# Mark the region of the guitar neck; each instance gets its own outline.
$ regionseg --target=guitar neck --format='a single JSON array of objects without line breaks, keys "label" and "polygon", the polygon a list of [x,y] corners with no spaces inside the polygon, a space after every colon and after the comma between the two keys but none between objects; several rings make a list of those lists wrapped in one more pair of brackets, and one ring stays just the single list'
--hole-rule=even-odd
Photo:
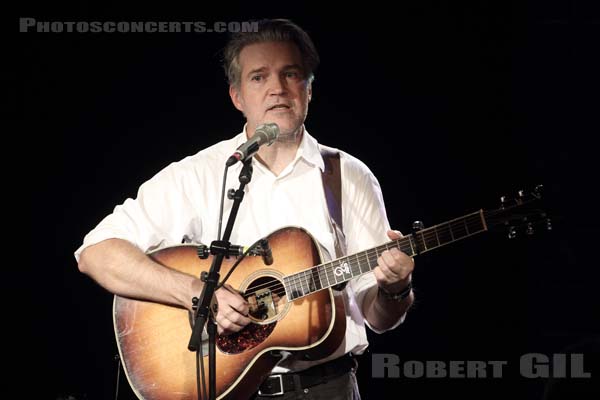
[{"label": "guitar neck", "polygon": [[377,259],[385,251],[395,247],[412,257],[488,230],[483,211],[482,209],[473,213],[433,226],[391,241],[379,246],[331,261],[285,277],[284,282],[285,289],[289,300],[293,300],[303,297],[320,290],[329,288],[345,282],[373,270],[377,265]]}]

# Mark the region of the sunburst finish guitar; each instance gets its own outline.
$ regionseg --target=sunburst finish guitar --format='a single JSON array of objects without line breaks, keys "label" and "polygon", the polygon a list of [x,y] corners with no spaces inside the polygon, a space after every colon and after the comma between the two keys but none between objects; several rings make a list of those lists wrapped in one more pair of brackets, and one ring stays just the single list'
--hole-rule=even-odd
[{"label": "sunburst finish guitar", "polygon": [[[507,224],[509,231],[514,230],[518,223],[525,223],[529,229],[534,221],[532,211],[516,212],[528,201],[522,193],[510,206],[504,201],[502,208],[494,211],[480,211],[425,229],[373,248],[323,264],[318,247],[313,237],[303,229],[291,227],[278,230],[268,237],[275,262],[266,267],[260,257],[246,257],[233,272],[227,282],[249,301],[251,323],[240,332],[217,338],[216,364],[217,399],[247,399],[253,394],[279,360],[278,351],[286,349],[302,359],[319,359],[331,354],[343,340],[345,331],[344,305],[340,296],[334,296],[333,287],[372,270],[377,264],[377,259],[382,252],[395,246],[408,255],[413,256],[488,230],[492,225]],[[125,371],[130,384],[139,398],[148,400],[197,399],[196,380],[196,354],[187,349],[191,331],[191,317],[187,310],[160,304],[115,296],[114,305],[114,324],[117,343]],[[184,245],[162,249],[148,255],[164,266],[197,276],[210,268],[211,258],[203,260],[197,256],[197,246]],[[225,259],[221,268],[222,276],[229,272],[235,260]],[[549,226],[546,215],[536,210],[534,214]],[[530,198],[540,198],[537,189]],[[205,353],[204,361],[206,375],[208,361]]]}]

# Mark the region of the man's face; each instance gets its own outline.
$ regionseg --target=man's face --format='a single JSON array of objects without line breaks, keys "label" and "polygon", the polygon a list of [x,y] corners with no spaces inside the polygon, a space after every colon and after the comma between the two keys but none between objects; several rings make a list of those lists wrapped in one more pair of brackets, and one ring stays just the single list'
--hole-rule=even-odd
[{"label": "man's face", "polygon": [[243,112],[247,120],[249,132],[253,132],[258,125],[265,123],[276,123],[280,129],[279,139],[284,139],[291,136],[299,130],[305,120],[312,91],[311,86],[308,82],[307,72],[304,71],[300,52],[295,44],[286,42],[266,42],[249,45],[243,48],[239,56],[241,71],[240,88],[230,87],[230,96],[236,108]]}]

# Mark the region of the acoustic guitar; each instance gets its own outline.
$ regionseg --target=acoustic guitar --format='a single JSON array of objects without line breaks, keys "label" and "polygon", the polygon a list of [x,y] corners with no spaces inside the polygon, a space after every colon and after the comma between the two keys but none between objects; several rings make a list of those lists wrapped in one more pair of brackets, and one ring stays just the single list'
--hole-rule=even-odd
[{"label": "acoustic guitar", "polygon": [[[280,359],[280,351],[285,350],[304,360],[316,360],[326,357],[335,351],[343,339],[345,332],[345,312],[341,296],[334,296],[333,287],[369,272],[377,265],[377,259],[383,251],[396,247],[411,257],[486,231],[495,226],[505,226],[511,238],[522,225],[530,234],[535,224],[543,223],[550,230],[551,224],[545,212],[524,206],[540,198],[540,185],[528,195],[520,191],[518,197],[509,201],[503,196],[501,208],[490,211],[480,210],[428,228],[421,229],[401,238],[361,252],[323,263],[318,245],[309,232],[297,227],[289,227],[278,230],[268,237],[275,262],[267,267],[261,257],[245,257],[231,274],[227,282],[249,302],[251,323],[241,331],[234,334],[218,336],[216,353],[217,383],[216,393],[218,399],[247,399],[254,393]],[[123,366],[131,387],[139,398],[149,400],[198,399],[196,376],[196,354],[187,348],[191,332],[192,316],[187,310],[162,304],[115,296],[113,309],[115,334]],[[159,250],[148,255],[157,262],[167,267],[197,276],[210,268],[211,258],[199,259],[196,245],[180,245]],[[221,277],[228,273],[236,260],[226,257],[221,268]],[[204,351],[204,369],[208,383],[208,356]]]}]

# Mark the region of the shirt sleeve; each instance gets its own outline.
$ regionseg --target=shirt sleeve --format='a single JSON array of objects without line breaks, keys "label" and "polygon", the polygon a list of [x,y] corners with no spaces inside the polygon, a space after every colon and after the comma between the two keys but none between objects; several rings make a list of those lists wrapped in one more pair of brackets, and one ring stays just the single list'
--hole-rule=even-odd
[{"label": "shirt sleeve", "polygon": [[[390,241],[386,233],[390,228],[387,216],[381,188],[379,182],[366,165],[359,160],[346,155],[343,159],[345,161],[342,169],[343,189],[342,198],[344,231],[346,238],[348,255],[381,245]],[[369,289],[377,285],[374,274],[366,273],[354,279],[349,282],[350,290],[353,294],[357,305],[362,312],[365,295]],[[387,330],[393,330],[404,321],[405,313],[392,327]],[[383,333],[383,331],[373,328],[365,318],[364,323],[373,331],[377,333]]]},{"label": "shirt sleeve", "polygon": [[87,247],[107,239],[116,238],[127,240],[145,252],[172,245],[181,243],[182,237],[191,230],[198,231],[200,223],[186,194],[186,187],[185,176],[182,170],[183,166],[179,163],[173,163],[140,186],[136,199],[127,198],[122,205],[116,206],[113,212],[107,216],[91,231],[85,237],[83,243],[74,254],[78,262],[82,251]]}]

